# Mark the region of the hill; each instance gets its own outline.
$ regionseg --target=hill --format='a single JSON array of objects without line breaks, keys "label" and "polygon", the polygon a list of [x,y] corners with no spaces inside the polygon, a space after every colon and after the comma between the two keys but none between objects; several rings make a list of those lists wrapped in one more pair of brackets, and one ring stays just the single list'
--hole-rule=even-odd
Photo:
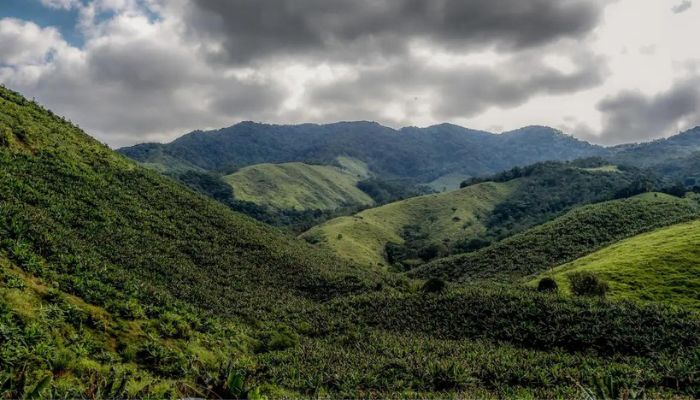
[{"label": "hill", "polygon": [[369,177],[368,171],[352,171],[333,166],[317,165],[310,165],[302,163],[285,163],[283,164],[258,164],[244,168],[232,174],[223,177],[222,179],[233,187],[236,199],[270,207],[277,209],[312,210],[334,210],[342,207],[355,206],[369,206],[374,204],[374,200],[367,194],[357,187],[357,183]]},{"label": "hill", "polygon": [[[210,171],[224,171],[231,168],[266,163],[304,162],[331,165],[338,156],[348,156],[366,163],[372,173],[383,179],[409,178],[418,183],[429,183],[440,178],[447,179],[455,174],[474,176],[492,173],[518,165],[525,165],[544,160],[566,160],[608,153],[605,149],[578,140],[547,127],[530,127],[498,135],[445,124],[422,128],[404,128],[396,130],[370,122],[346,122],[324,125],[309,124],[295,125],[272,125],[243,122],[227,128],[207,132],[197,131],[183,136],[168,144],[146,144],[120,149],[121,153],[140,162],[170,162],[180,160]],[[165,154],[173,159],[164,159]]]},{"label": "hill", "polygon": [[552,269],[540,275],[554,278],[566,293],[570,291],[567,276],[572,273],[584,271],[594,273],[607,282],[610,287],[608,296],[615,299],[625,299],[662,302],[684,306],[700,311],[700,268],[698,264],[700,253],[697,244],[700,239],[700,221],[694,221],[671,226],[635,236],[611,245],[586,256]]},{"label": "hill", "polygon": [[301,236],[312,243],[318,243],[343,258],[365,265],[393,265],[404,271],[438,257],[475,250],[550,220],[578,206],[613,199],[646,175],[634,169],[622,171],[605,164],[603,160],[582,159],[574,162],[544,162],[525,167],[518,167],[486,178],[476,178],[464,183],[461,190],[399,201],[382,207],[363,211],[353,216],[333,219],[309,230]]},{"label": "hill", "polygon": [[610,201],[577,208],[549,222],[535,227],[472,253],[462,254],[437,260],[410,272],[411,276],[424,277],[442,277],[457,281],[470,281],[484,279],[507,280],[517,280],[521,278],[573,260],[593,252],[624,238],[662,227],[700,217],[696,198],[681,198],[659,193],[647,193],[627,199]]},{"label": "hill", "polygon": [[336,218],[311,229],[301,236],[309,241],[330,249],[340,257],[364,266],[388,266],[388,262],[385,249],[388,243],[401,244],[405,242],[405,227],[415,226],[433,242],[457,241],[483,234],[486,228],[483,223],[496,204],[506,198],[512,190],[512,184],[503,184],[485,183],[460,190],[411,198],[361,212],[352,216]]},{"label": "hill", "polygon": [[417,397],[579,397],[599,392],[610,398],[641,392],[650,397],[691,397],[700,390],[695,379],[699,341],[700,316],[687,310],[557,296],[511,287],[441,288],[395,274],[358,269],[185,188],[114,153],[71,124],[13,92],[0,87],[0,389],[3,398],[182,398]]}]

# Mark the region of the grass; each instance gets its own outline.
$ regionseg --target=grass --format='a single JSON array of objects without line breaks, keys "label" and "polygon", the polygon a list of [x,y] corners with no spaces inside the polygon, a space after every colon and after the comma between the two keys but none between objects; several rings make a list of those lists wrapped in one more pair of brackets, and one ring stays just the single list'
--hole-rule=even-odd
[{"label": "grass", "polygon": [[569,293],[569,285],[567,275],[573,272],[586,271],[593,272],[609,283],[610,289],[608,296],[613,299],[623,299],[660,302],[685,306],[700,311],[700,232],[700,221],[694,221],[660,229],[626,239],[586,256],[543,273],[530,283],[534,284],[542,277],[548,276],[554,278],[565,293]]},{"label": "grass", "polygon": [[452,241],[473,237],[485,231],[485,221],[496,203],[507,197],[517,182],[499,183],[487,182],[451,192],[415,197],[364,211],[352,216],[336,218],[312,229],[301,236],[307,238],[314,238],[321,241],[321,246],[329,248],[337,255],[356,264],[375,267],[388,265],[384,253],[385,245],[390,242],[401,244],[404,240],[401,236],[404,227],[413,224],[421,225],[435,242]]},{"label": "grass", "polygon": [[697,199],[693,196],[680,198],[660,193],[647,193],[627,199],[609,201],[576,208],[566,214],[551,221],[510,237],[474,252],[439,259],[411,271],[410,275],[423,278],[440,277],[457,281],[468,281],[479,279],[514,281],[584,256],[622,239],[658,228],[690,220],[699,217]]},{"label": "grass", "polygon": [[362,165],[346,157],[340,161],[348,168],[322,165],[311,165],[297,162],[280,164],[259,164],[243,168],[235,173],[226,176],[222,179],[233,187],[236,199],[272,207],[279,210],[292,209],[300,211],[307,210],[332,210],[348,206],[369,206],[374,204],[372,198],[358,188],[356,184],[367,176],[367,171],[362,169]]},{"label": "grass", "polygon": [[[0,398],[266,398],[452,397],[529,398],[581,397],[603,380],[610,398],[624,397],[628,390],[642,391],[650,397],[697,397],[700,389],[697,379],[700,319],[694,312],[657,305],[646,306],[542,294],[527,289],[487,285],[446,289],[437,295],[416,289],[422,284],[395,273],[358,268],[228,209],[122,157],[85,135],[81,130],[13,92],[0,88],[0,389]],[[477,211],[489,208],[495,198],[506,195],[508,185],[485,184],[469,198]],[[429,202],[412,217],[433,211]]]}]

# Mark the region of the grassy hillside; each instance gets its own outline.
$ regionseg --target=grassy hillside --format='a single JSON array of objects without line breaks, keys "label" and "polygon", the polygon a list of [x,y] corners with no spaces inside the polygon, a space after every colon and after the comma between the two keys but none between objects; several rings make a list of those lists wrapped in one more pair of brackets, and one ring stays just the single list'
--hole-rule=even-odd
[{"label": "grassy hillside", "polygon": [[606,281],[610,285],[609,297],[616,299],[626,299],[663,302],[685,306],[700,311],[700,233],[700,220],[687,223],[675,225],[632,237],[614,244],[596,252],[555,268],[541,275],[553,277],[566,293],[569,289],[567,274],[579,271],[593,272]]},{"label": "grassy hillside", "polygon": [[[626,397],[633,392],[652,397],[695,397],[700,391],[697,379],[700,317],[686,310],[562,297],[507,287],[446,288],[440,293],[400,275],[358,269],[193,192],[110,151],[67,122],[10,91],[0,89],[0,398],[318,398],[399,397],[403,398],[602,397]],[[485,184],[495,190],[508,185]]]},{"label": "grassy hillside", "polygon": [[267,206],[277,209],[312,210],[316,209],[325,210],[332,210],[349,206],[368,206],[374,204],[373,199],[357,187],[358,182],[368,177],[368,171],[351,171],[332,166],[318,165],[310,165],[302,163],[286,163],[284,164],[259,164],[243,168],[235,173],[223,177],[223,180],[233,187],[236,199]]},{"label": "grassy hillside", "polygon": [[680,198],[660,193],[647,193],[627,199],[610,201],[581,207],[553,220],[474,252],[440,259],[411,271],[412,276],[427,278],[439,276],[452,280],[468,281],[478,279],[512,280],[543,271],[547,269],[578,258],[624,238],[661,227],[700,217],[696,197]]},{"label": "grassy hillside", "polygon": [[319,243],[341,257],[358,264],[367,266],[388,265],[385,255],[385,247],[389,242],[401,244],[404,240],[402,233],[405,226],[419,224],[432,240],[439,243],[445,240],[457,241],[461,239],[473,237],[485,231],[484,221],[497,203],[506,198],[513,189],[514,183],[499,184],[495,183],[484,183],[467,188],[445,193],[428,195],[404,200],[364,211],[352,216],[336,218],[312,229],[302,235],[307,240]]}]

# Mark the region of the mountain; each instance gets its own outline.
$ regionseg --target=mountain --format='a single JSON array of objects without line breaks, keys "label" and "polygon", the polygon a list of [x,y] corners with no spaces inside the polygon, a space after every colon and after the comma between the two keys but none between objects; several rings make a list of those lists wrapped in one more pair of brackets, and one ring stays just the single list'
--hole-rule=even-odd
[{"label": "mountain", "polygon": [[698,218],[700,211],[696,197],[680,198],[661,193],[646,193],[626,199],[615,200],[579,207],[553,220],[476,251],[436,260],[411,271],[410,275],[420,277],[441,277],[456,281],[490,280],[511,281],[535,274],[591,253],[625,238],[666,226]]},{"label": "mountain", "polygon": [[696,152],[700,151],[700,126],[667,138],[660,139],[645,143],[620,145],[609,149],[613,152],[610,158],[613,162],[641,167],[650,167],[676,159],[683,158]]},{"label": "mountain", "polygon": [[626,397],[632,392],[652,397],[693,397],[698,391],[695,367],[700,346],[700,317],[692,311],[657,304],[643,305],[540,293],[525,287],[485,284],[461,288],[435,281],[413,280],[400,273],[359,268],[266,225],[261,224],[109,150],[76,127],[16,93],[0,87],[0,396],[7,398],[309,398],[411,397],[415,398],[580,397],[600,392],[609,397]]},{"label": "mountain", "polygon": [[183,136],[168,144],[145,144],[119,149],[122,154],[143,163],[192,164],[200,168],[219,171],[262,163],[306,162],[310,163],[331,164],[338,156],[348,156],[366,163],[371,172],[384,179],[407,178],[419,183],[428,183],[447,175],[475,176],[492,173],[518,165],[525,165],[544,160],[564,160],[607,154],[606,150],[545,127],[530,127],[497,135],[446,124],[422,128],[409,127],[396,130],[371,122],[346,122],[324,125],[309,124],[297,125],[269,125],[250,122],[243,122],[227,128],[208,132],[196,131]]},{"label": "mountain", "polygon": [[568,278],[570,274],[583,272],[594,273],[606,282],[610,287],[608,296],[615,299],[626,299],[663,302],[700,310],[700,268],[697,261],[700,257],[700,253],[697,244],[700,239],[700,221],[697,220],[660,229],[648,233],[640,234],[613,244],[598,251],[555,268],[540,275],[540,277],[552,277],[565,292],[570,292]]},{"label": "mountain", "polygon": [[222,177],[224,181],[232,186],[237,199],[282,210],[286,209],[305,210],[334,210],[342,207],[357,206],[370,206],[374,204],[374,200],[357,186],[358,182],[370,176],[366,171],[352,171],[334,166],[316,165],[310,165],[302,163],[286,163],[282,164],[258,164],[243,168],[232,174]]}]

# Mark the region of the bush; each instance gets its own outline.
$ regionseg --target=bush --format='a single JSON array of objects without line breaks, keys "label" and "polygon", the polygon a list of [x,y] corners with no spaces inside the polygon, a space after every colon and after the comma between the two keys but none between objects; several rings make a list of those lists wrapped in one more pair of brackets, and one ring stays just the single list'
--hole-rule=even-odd
[{"label": "bush", "polygon": [[438,293],[443,292],[446,288],[446,283],[442,279],[436,278],[431,278],[425,282],[422,288],[423,292],[428,293]]},{"label": "bush", "polygon": [[571,290],[573,294],[580,296],[595,296],[604,297],[609,288],[608,284],[591,272],[576,272],[568,275],[568,278],[571,284]]},{"label": "bush", "polygon": [[537,290],[541,292],[554,292],[558,291],[558,286],[555,280],[551,278],[547,277],[545,277],[540,280],[538,284]]}]

